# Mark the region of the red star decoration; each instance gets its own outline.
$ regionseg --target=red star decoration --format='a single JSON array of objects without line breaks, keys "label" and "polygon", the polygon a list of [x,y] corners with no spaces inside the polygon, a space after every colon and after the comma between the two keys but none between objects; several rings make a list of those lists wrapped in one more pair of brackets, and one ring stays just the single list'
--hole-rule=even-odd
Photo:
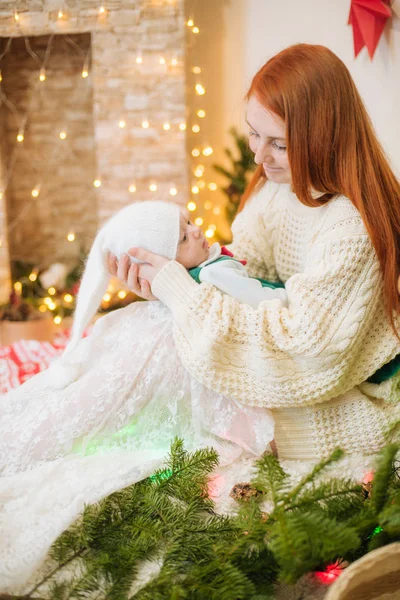
[{"label": "red star decoration", "polygon": [[353,26],[354,51],[356,57],[364,46],[366,46],[370,57],[372,59],[387,21],[392,15],[390,4],[391,0],[351,0],[351,4],[348,24]]}]

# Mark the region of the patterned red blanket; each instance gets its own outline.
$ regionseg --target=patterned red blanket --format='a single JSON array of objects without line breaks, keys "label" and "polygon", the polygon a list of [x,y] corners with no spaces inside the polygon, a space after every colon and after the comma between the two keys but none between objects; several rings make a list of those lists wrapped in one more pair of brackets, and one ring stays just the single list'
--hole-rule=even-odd
[{"label": "patterned red blanket", "polygon": [[51,361],[55,359],[64,349],[68,341],[70,329],[67,329],[56,334],[53,343],[33,340],[22,340],[14,343],[8,346],[0,346],[0,394],[4,394],[20,385],[29,378],[41,371],[47,368]]}]

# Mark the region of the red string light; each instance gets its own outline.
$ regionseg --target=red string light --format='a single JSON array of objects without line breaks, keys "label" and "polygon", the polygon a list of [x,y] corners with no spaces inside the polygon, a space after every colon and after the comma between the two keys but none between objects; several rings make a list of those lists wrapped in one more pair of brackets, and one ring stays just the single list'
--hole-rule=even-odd
[{"label": "red string light", "polygon": [[319,582],[325,585],[329,585],[335,581],[342,572],[344,570],[336,563],[327,566],[325,571],[318,571],[314,573],[315,577],[317,578]]}]

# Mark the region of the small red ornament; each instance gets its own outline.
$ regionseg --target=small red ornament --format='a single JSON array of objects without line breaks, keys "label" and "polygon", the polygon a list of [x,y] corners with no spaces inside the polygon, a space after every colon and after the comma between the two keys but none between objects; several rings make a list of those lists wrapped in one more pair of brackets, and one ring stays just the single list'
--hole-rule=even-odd
[{"label": "small red ornament", "polygon": [[353,29],[354,51],[356,57],[364,46],[366,46],[370,57],[372,59],[387,21],[392,15],[392,11],[390,7],[391,0],[351,0],[351,4],[348,24],[352,25]]}]

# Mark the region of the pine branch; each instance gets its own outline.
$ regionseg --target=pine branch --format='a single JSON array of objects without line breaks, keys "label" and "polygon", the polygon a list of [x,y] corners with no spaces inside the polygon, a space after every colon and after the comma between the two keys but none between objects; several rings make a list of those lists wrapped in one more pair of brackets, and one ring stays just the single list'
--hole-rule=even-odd
[{"label": "pine branch", "polygon": [[399,450],[399,445],[395,444],[390,444],[384,448],[379,457],[377,469],[375,473],[373,483],[371,495],[371,506],[376,515],[383,509],[383,508],[388,498],[388,491],[390,488],[390,482],[393,476],[393,466],[396,455]]},{"label": "pine branch", "polygon": [[352,482],[348,480],[334,480],[327,480],[315,488],[314,484],[311,488],[305,490],[301,490],[297,496],[297,502],[293,502],[285,505],[286,511],[319,509],[337,518],[340,514],[343,518],[350,512],[362,508],[364,502],[362,494],[362,485],[356,485]]},{"label": "pine branch", "polygon": [[[372,487],[371,497],[364,501],[361,488],[352,482],[327,476],[326,468],[339,457],[338,452],[318,465],[291,490],[289,478],[273,455],[266,455],[259,460],[255,486],[265,494],[240,505],[238,515],[222,516],[215,513],[207,488],[208,476],[218,461],[215,451],[206,449],[187,454],[181,440],[175,440],[165,465],[150,478],[114,493],[95,505],[86,507],[81,518],[57,539],[50,556],[59,564],[26,596],[17,600],[34,600],[35,591],[46,584],[46,600],[61,600],[90,598],[94,600],[128,600],[141,563],[147,560],[164,560],[158,575],[134,595],[135,600],[159,600],[188,598],[192,600],[251,599],[270,598],[272,584],[282,580],[292,582],[311,570],[323,568],[338,557],[353,560],[371,549],[400,538],[400,482],[395,469],[396,446],[388,447],[382,454]],[[263,498],[273,499],[274,508],[268,516],[262,510]]]},{"label": "pine branch", "polygon": [[259,490],[264,492],[266,498],[270,497],[276,507],[281,498],[281,493],[288,481],[288,476],[282,468],[276,456],[267,452],[256,462],[257,472],[252,485]]},{"label": "pine branch", "polygon": [[77,559],[83,555],[86,549],[81,549],[76,552],[72,556],[56,567],[50,572],[31,589],[24,597],[29,598],[41,587],[55,575],[64,568],[69,565],[72,561]]},{"label": "pine branch", "polygon": [[285,504],[288,505],[293,502],[307,484],[312,483],[328,466],[342,458],[344,453],[341,449],[335,449],[329,458],[321,461],[316,465],[314,467],[311,472],[302,479],[287,495],[285,500]]}]

